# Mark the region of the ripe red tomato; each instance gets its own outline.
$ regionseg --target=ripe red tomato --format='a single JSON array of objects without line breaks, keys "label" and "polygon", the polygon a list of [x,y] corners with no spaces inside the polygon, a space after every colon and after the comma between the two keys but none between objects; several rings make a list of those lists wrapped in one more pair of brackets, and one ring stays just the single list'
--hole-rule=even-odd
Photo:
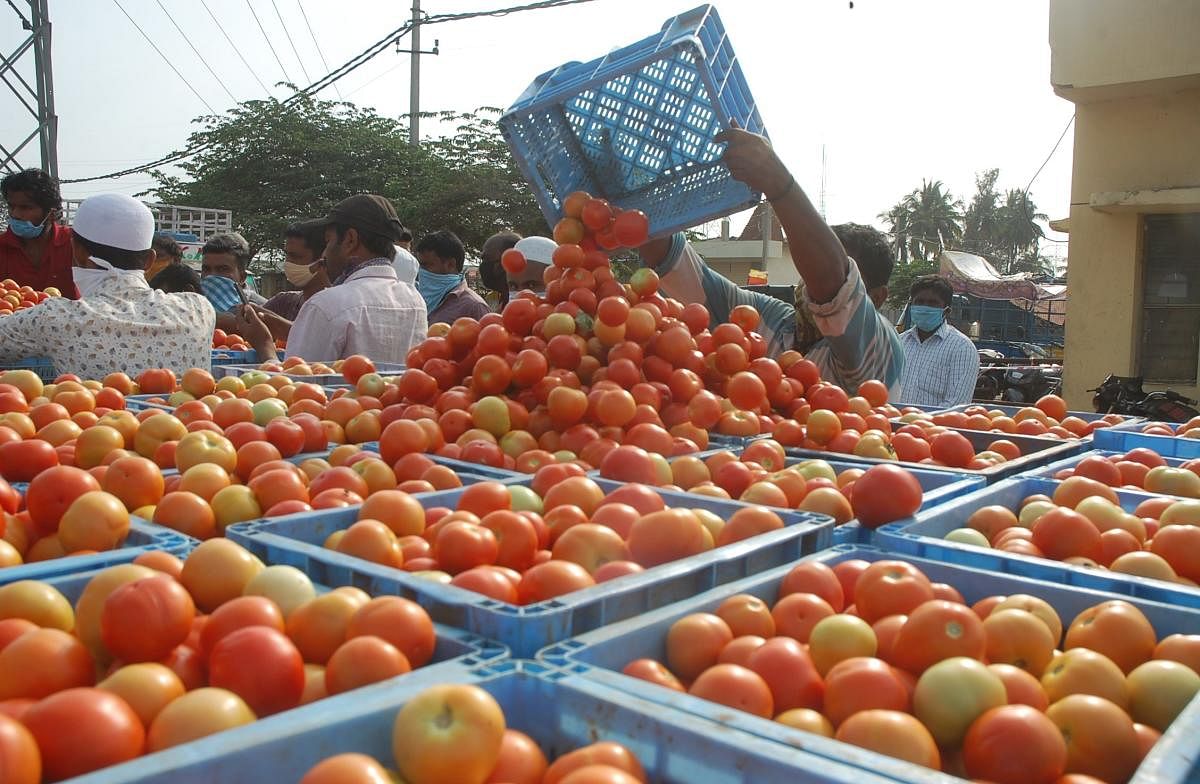
[{"label": "ripe red tomato", "polygon": [[145,731],[139,717],[126,702],[114,694],[97,688],[71,688],[47,697],[28,709],[22,721],[36,740],[41,753],[44,774],[48,780],[59,780],[78,776],[136,758],[144,751]]},{"label": "ripe red tomato", "polygon": [[851,502],[855,515],[862,525],[873,529],[885,524],[911,516],[919,510],[924,495],[919,481],[908,471],[898,466],[882,464],[871,467],[855,481]]},{"label": "ripe red tomato", "polygon": [[972,723],[964,739],[963,756],[967,774],[973,778],[1004,784],[1051,784],[1063,774],[1067,761],[1067,746],[1058,727],[1042,712],[1026,705],[1007,705],[989,710]]},{"label": "ripe red tomato", "polygon": [[232,632],[217,642],[213,648],[209,660],[209,682],[211,686],[226,689],[240,696],[259,718],[298,706],[305,686],[304,660],[296,646],[289,638],[275,629],[259,626],[253,626]]},{"label": "ripe red tomato", "polygon": [[411,671],[411,665],[403,653],[387,641],[372,635],[350,638],[337,649],[327,663],[325,673],[325,684],[327,693],[333,695],[385,680]]},{"label": "ripe red tomato", "polygon": [[191,596],[179,582],[167,575],[156,575],[126,584],[113,591],[104,602],[101,618],[101,632],[104,645],[114,657],[128,663],[160,661],[188,637],[195,615],[195,606]]},{"label": "ripe red tomato", "polygon": [[949,467],[965,468],[975,456],[975,450],[970,441],[960,433],[952,432],[945,432],[934,436],[930,443],[931,454],[934,460]]},{"label": "ripe red tomato", "polygon": [[55,532],[63,515],[75,500],[85,493],[102,489],[98,480],[86,471],[70,466],[56,466],[42,471],[30,484],[26,494],[26,504],[30,518],[42,535],[49,535]]},{"label": "ripe red tomato", "polygon": [[42,773],[42,762],[36,741],[32,734],[16,719],[0,714],[0,780],[10,784],[40,784]]},{"label": "ripe red tomato", "polygon": [[907,615],[924,603],[935,598],[931,582],[917,567],[904,561],[882,560],[872,564],[859,575],[853,593],[853,601],[861,618],[870,624],[890,615]]}]

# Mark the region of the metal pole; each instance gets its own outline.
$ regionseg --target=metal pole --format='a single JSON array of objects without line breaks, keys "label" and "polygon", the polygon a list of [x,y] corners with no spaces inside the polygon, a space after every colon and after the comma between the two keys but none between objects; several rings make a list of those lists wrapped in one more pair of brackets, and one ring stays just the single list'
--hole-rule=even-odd
[{"label": "metal pole", "polygon": [[38,94],[39,124],[39,136],[42,167],[52,178],[58,178],[57,137],[57,117],[54,107],[54,98],[51,51],[51,25],[48,14],[47,0],[31,0],[31,21],[33,25],[36,81]]},{"label": "metal pole", "polygon": [[420,0],[413,0],[412,13],[410,84],[410,145],[415,146],[419,145],[420,68],[421,47],[420,40],[420,27],[421,17]]}]

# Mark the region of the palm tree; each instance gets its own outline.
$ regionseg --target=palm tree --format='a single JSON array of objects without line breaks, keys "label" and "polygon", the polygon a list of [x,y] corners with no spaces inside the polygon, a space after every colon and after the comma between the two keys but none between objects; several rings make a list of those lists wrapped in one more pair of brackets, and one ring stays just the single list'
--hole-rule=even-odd
[{"label": "palm tree", "polygon": [[962,202],[951,195],[940,180],[931,181],[923,180],[920,188],[911,192],[889,211],[879,216],[891,225],[902,261],[907,259],[907,254],[915,258],[930,259],[944,248],[960,245],[963,236],[962,217]]},{"label": "palm tree", "polygon": [[995,187],[998,176],[998,169],[991,168],[976,175],[976,192],[964,213],[964,243],[970,251],[984,254],[991,252],[999,207],[999,195]]},{"label": "palm tree", "polygon": [[1004,203],[998,208],[996,216],[995,245],[1002,271],[1007,274],[1019,271],[1033,271],[1030,267],[1041,267],[1037,263],[1039,242],[1045,236],[1042,228],[1036,221],[1047,220],[1047,216],[1036,211],[1036,206],[1023,190],[1011,189],[1006,192]]}]

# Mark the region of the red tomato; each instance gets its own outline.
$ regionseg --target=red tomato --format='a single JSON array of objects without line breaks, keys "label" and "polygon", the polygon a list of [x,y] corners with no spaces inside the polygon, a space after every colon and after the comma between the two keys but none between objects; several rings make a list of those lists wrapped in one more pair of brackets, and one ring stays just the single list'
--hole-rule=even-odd
[{"label": "red tomato", "polygon": [[0,780],[9,784],[39,784],[42,776],[42,762],[35,738],[20,722],[7,716],[0,716]]},{"label": "red tomato", "polygon": [[966,735],[963,746],[963,758],[968,775],[975,779],[983,779],[1001,784],[1052,784],[1063,774],[1067,764],[1067,746],[1059,729],[1044,713],[1026,705],[1008,705],[989,710],[973,722]]},{"label": "red tomato", "polygon": [[389,784],[392,780],[384,767],[371,757],[357,753],[343,753],[326,759],[310,769],[300,781],[300,784]]},{"label": "red tomato", "polygon": [[392,678],[411,671],[411,665],[405,656],[397,648],[381,638],[369,635],[349,639],[337,649],[327,663],[325,671],[325,684],[327,693],[333,695]]},{"label": "red tomato", "polygon": [[48,780],[59,780],[81,775],[136,758],[142,753],[145,743],[145,731],[139,717],[124,700],[112,693],[94,688],[71,688],[48,697],[29,708],[22,721],[36,740],[41,753],[44,773]]},{"label": "red tomato", "polygon": [[16,491],[6,480],[0,477],[0,511],[6,512],[10,514],[16,514],[20,508],[21,500],[21,494]]},{"label": "red tomato", "polygon": [[45,470],[59,464],[59,456],[54,446],[40,439],[32,438],[22,441],[11,441],[0,444],[0,475],[9,481],[22,482],[29,482]]},{"label": "red tomato", "polygon": [[230,633],[215,644],[209,659],[209,685],[226,689],[241,697],[259,717],[298,706],[305,686],[304,661],[299,651],[290,639],[275,629],[255,625]]},{"label": "red tomato", "polygon": [[210,655],[218,642],[226,636],[240,629],[257,626],[270,628],[283,633],[285,626],[285,621],[281,610],[275,602],[263,596],[242,596],[233,599],[219,606],[207,619],[199,636],[199,651],[206,657]]},{"label": "red tomato", "polygon": [[852,507],[856,516],[862,525],[874,529],[882,525],[914,515],[922,505],[923,493],[920,483],[909,471],[895,465],[877,465],[870,468],[855,481],[852,497]]},{"label": "red tomato", "polygon": [[16,698],[41,698],[61,690],[81,686],[89,686],[94,683],[95,671],[91,655],[79,639],[58,629],[39,628],[20,635],[0,651],[0,700]]},{"label": "red tomato", "polygon": [[907,615],[922,604],[933,599],[933,590],[930,581],[918,568],[906,562],[894,560],[882,560],[870,565],[859,577],[855,585],[853,600],[859,616],[870,624],[889,615]]},{"label": "red tomato", "polygon": [[173,578],[165,574],[145,578],[123,585],[111,593],[104,602],[101,618],[101,632],[105,647],[116,658],[128,663],[160,661],[188,637],[195,614],[195,606],[191,596],[183,586]]},{"label": "red tomato", "polygon": [[55,532],[63,515],[73,502],[83,494],[101,489],[99,481],[89,473],[81,469],[69,466],[56,466],[42,471],[30,484],[26,494],[26,503],[30,518],[39,531],[44,535],[49,535]]}]

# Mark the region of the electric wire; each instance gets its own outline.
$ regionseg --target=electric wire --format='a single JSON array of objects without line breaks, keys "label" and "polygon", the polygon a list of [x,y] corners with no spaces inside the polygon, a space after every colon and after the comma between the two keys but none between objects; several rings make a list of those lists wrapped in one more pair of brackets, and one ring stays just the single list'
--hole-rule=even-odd
[{"label": "electric wire", "polygon": [[192,42],[190,38],[179,25],[164,5],[161,0],[156,0],[157,4],[184,40],[187,45],[196,55],[201,62],[234,103],[237,104],[237,99],[233,94],[226,84],[215,71],[201,53]]},{"label": "electric wire", "polygon": [[135,20],[124,8],[118,0],[113,0],[113,2],[163,60],[167,64],[209,111],[212,114],[217,114],[216,110],[211,106],[191,83],[175,66]]},{"label": "electric wire", "polygon": [[274,47],[261,21],[250,0],[246,0],[246,4],[254,18],[263,37],[267,44],[269,49],[280,68],[286,80],[289,84],[294,83],[283,64]]},{"label": "electric wire", "polygon": [[271,0],[271,3],[280,22],[293,53],[296,58],[306,82],[311,80],[303,61],[300,56],[296,46],[277,4],[276,0]]},{"label": "electric wire", "polygon": [[[327,73],[330,69],[305,10],[302,0],[296,0],[308,31],[324,68]],[[343,97],[340,90],[335,84],[334,88],[339,97]]]},{"label": "electric wire", "polygon": [[201,0],[201,3],[220,31],[225,39],[251,74],[264,93],[269,94],[269,90],[251,66],[218,19],[208,5],[207,0]]}]

